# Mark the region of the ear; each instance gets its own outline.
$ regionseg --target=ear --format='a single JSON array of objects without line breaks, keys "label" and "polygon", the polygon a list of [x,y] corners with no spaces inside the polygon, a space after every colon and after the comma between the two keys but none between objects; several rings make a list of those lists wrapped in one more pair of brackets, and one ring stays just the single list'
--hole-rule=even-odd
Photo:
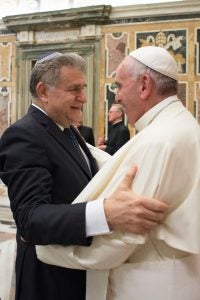
[{"label": "ear", "polygon": [[150,77],[147,73],[146,73],[142,75],[140,79],[141,80],[140,95],[143,100],[146,100],[149,96],[149,95],[151,92],[153,87],[153,83],[151,78]]},{"label": "ear", "polygon": [[48,102],[47,97],[47,92],[48,88],[46,84],[43,82],[39,82],[36,87],[37,94],[39,99],[43,102]]}]

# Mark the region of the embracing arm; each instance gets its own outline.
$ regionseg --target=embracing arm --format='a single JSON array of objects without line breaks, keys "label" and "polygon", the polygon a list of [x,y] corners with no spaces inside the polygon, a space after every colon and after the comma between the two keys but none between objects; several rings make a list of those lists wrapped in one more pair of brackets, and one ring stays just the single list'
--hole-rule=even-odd
[{"label": "embracing arm", "polygon": [[[11,207],[18,231],[18,234],[26,241],[32,245],[36,244],[47,245],[45,244],[80,245],[89,245],[89,240],[85,236],[85,203],[80,203],[76,205],[63,204],[75,198],[67,193],[67,187],[70,183],[66,184],[67,180],[64,172],[67,167],[67,156],[64,160],[65,151],[50,134],[46,133],[46,129],[38,128],[36,124],[29,123],[21,124],[15,125],[7,129],[0,141],[0,176],[2,180],[8,187],[9,198],[11,203]],[[79,179],[79,177],[75,170],[72,170],[74,178],[72,182]],[[54,176],[52,170],[55,164],[61,168],[55,168],[57,173]],[[58,182],[53,184],[54,178]],[[68,176],[70,181],[73,176]],[[60,191],[62,185],[62,194]]]},{"label": "embracing arm", "polygon": [[[168,205],[158,200],[138,196],[131,191],[131,184],[136,172],[136,167],[133,167],[125,176],[121,183],[115,191],[105,202],[105,211],[109,225],[113,229],[120,229],[126,231],[134,232],[137,234],[123,234],[119,232],[114,232],[108,235],[94,237],[92,244],[89,248],[76,246],[65,247],[58,245],[51,245],[43,247],[39,246],[36,246],[37,255],[39,259],[46,263],[76,269],[104,269],[116,267],[125,261],[139,244],[143,244],[145,241],[145,234],[148,234],[163,218]],[[128,207],[123,207],[122,198],[129,204]],[[116,207],[113,212],[114,205]],[[121,219],[121,223],[117,222]]]}]

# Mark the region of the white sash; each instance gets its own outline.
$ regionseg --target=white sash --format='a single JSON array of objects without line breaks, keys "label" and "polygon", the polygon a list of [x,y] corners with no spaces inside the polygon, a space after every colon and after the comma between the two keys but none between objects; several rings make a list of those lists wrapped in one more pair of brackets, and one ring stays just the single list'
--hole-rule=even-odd
[{"label": "white sash", "polygon": [[107,292],[109,276],[109,270],[103,270],[99,271],[95,270],[87,270],[86,292],[86,300],[106,300],[107,298]]}]

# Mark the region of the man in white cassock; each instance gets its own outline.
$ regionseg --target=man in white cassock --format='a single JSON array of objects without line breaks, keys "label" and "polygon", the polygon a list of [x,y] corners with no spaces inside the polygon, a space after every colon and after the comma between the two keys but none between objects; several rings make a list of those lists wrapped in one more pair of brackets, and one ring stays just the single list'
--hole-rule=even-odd
[{"label": "man in white cassock", "polygon": [[[78,269],[87,269],[87,299],[94,300],[183,300],[199,300],[200,290],[200,199],[200,130],[199,125],[193,116],[183,105],[177,96],[178,84],[178,70],[175,60],[164,48],[149,46],[132,51],[117,68],[115,81],[117,86],[116,100],[124,106],[130,124],[135,127],[138,133],[113,156],[105,164],[79,196],[75,202],[86,201],[103,197],[108,194],[117,193],[116,186],[133,163],[139,167],[132,187],[136,193],[161,199],[169,203],[169,212],[163,223],[148,235],[144,236],[111,231],[110,234],[94,237],[91,247],[82,247],[76,246],[64,247],[59,245],[37,246],[37,254],[39,259],[49,264]],[[105,205],[109,205],[110,198],[106,198]]]}]

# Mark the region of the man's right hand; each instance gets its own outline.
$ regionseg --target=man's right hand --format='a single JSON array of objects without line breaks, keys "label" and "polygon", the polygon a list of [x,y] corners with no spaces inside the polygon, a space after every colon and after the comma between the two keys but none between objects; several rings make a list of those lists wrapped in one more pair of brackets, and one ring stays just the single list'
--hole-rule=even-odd
[{"label": "man's right hand", "polygon": [[105,144],[105,140],[104,137],[102,137],[98,139],[97,146],[100,146]]},{"label": "man's right hand", "polygon": [[152,198],[145,197],[137,195],[132,191],[132,183],[137,171],[137,167],[133,166],[126,174],[124,178],[115,191],[112,195],[105,199],[104,204],[104,209],[108,224],[111,230],[118,230],[122,232],[128,232],[132,233],[145,235],[149,233],[153,229],[161,223],[165,217],[168,208],[168,204],[162,201]]}]

